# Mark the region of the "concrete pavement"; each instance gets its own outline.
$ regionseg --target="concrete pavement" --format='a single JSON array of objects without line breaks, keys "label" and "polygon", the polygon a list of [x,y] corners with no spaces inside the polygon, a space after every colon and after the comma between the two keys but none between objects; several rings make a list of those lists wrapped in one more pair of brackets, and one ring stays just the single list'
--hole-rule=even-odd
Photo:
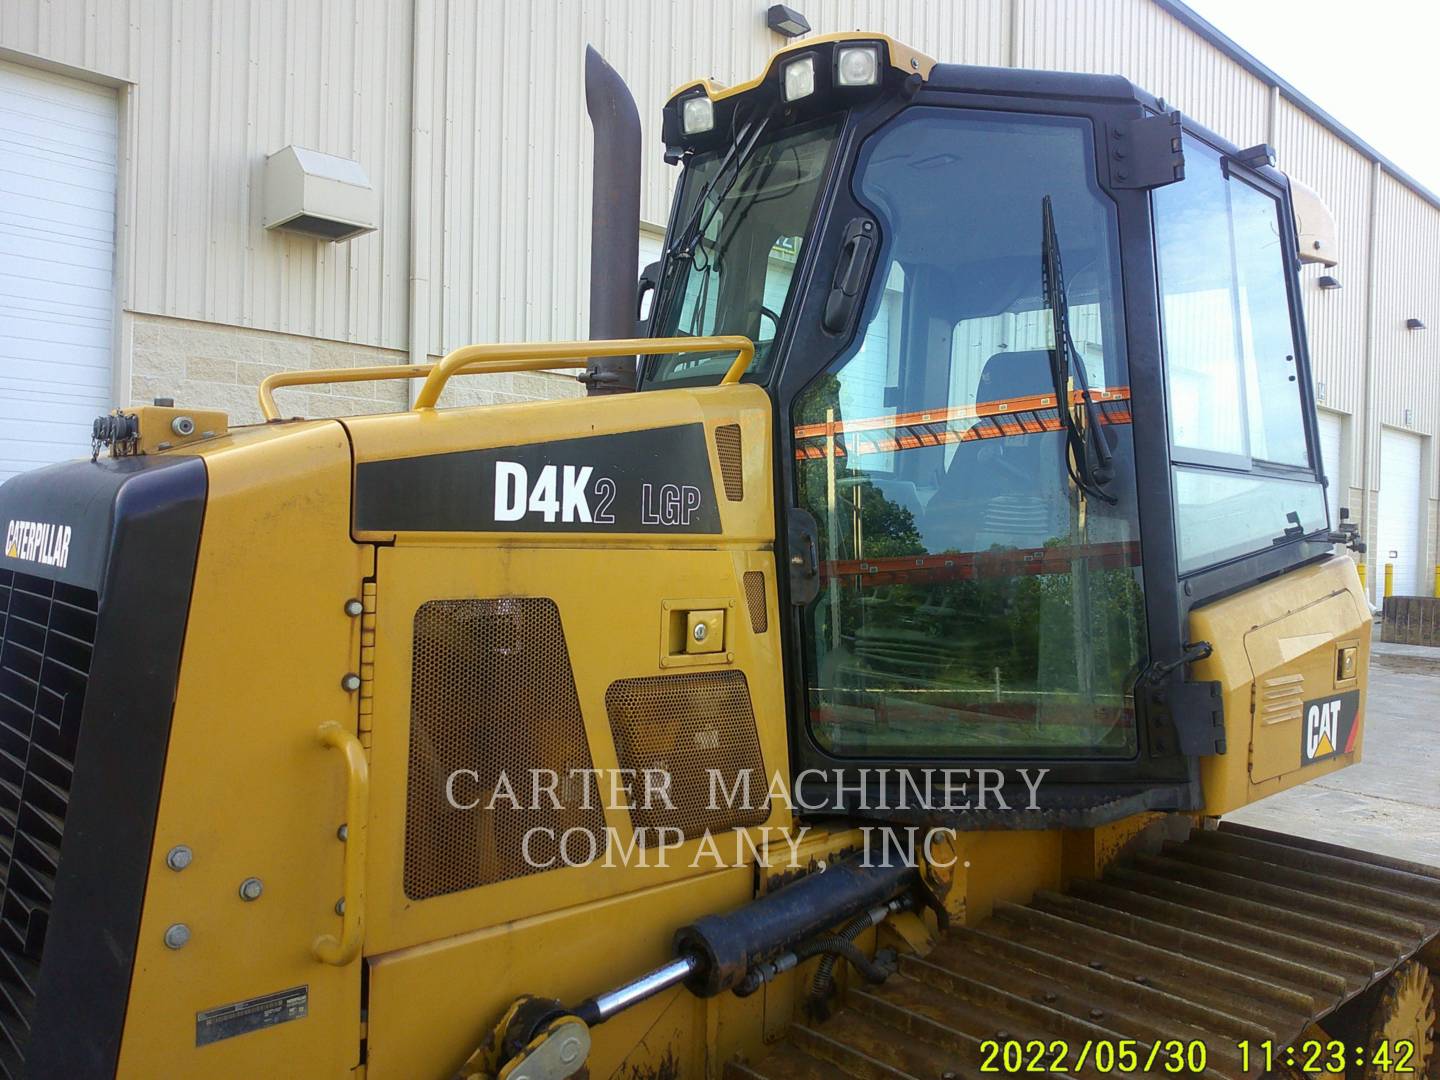
[{"label": "concrete pavement", "polygon": [[1440,648],[1377,643],[1372,648],[1370,688],[1362,763],[1276,795],[1225,817],[1229,820],[1440,866]]}]

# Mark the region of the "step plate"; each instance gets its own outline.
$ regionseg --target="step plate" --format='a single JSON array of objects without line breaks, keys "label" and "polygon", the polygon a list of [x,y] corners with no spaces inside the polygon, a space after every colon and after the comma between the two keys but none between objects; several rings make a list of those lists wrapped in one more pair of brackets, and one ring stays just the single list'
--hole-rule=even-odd
[{"label": "step plate", "polygon": [[[1204,1043],[1205,1076],[1228,1079],[1262,1074],[1254,1059],[1245,1072],[1238,1043],[1290,1045],[1315,1021],[1377,982],[1440,933],[1440,869],[1225,822],[1217,831],[1195,831],[1185,842],[1126,861],[1100,881],[1076,882],[1067,894],[1041,891],[1029,905],[1000,904],[979,928],[953,928],[929,956],[903,958],[899,973],[879,988],[853,983],[842,1010],[823,1024],[792,1027],[789,1041],[756,1063],[730,1065],[727,1075],[738,1080],[844,1076],[932,1080],[1012,1075],[998,1057],[982,1073],[982,1043],[991,1040],[1057,1044],[1040,1058],[1054,1072],[1032,1071],[1028,1055],[1021,1075],[1090,1077],[1120,1073],[1093,1058],[1129,1041],[1143,1067],[1154,1045]],[[1167,1075],[1158,1054],[1149,1072]]]}]

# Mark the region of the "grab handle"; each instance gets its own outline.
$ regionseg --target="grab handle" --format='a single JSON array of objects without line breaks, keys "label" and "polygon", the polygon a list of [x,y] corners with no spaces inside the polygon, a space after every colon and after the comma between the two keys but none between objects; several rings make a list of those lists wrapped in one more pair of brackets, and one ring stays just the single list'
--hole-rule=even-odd
[{"label": "grab handle", "polygon": [[343,880],[345,892],[337,906],[341,911],[342,927],[339,939],[331,934],[322,934],[312,943],[312,952],[319,961],[338,966],[348,965],[359,954],[364,934],[365,886],[365,869],[369,790],[368,764],[363,746],[356,735],[334,721],[323,723],[318,730],[319,741],[324,747],[339,750],[343,753],[347,770],[346,822],[343,827],[342,839],[345,844]]}]

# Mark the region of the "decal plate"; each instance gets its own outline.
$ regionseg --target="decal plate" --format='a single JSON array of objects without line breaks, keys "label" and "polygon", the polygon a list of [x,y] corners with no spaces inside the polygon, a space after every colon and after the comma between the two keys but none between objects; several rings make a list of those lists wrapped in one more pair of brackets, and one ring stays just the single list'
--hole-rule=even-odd
[{"label": "decal plate", "polygon": [[1359,691],[1354,690],[1305,701],[1300,735],[1302,766],[1325,760],[1338,754],[1352,752],[1360,727],[1358,719]]},{"label": "decal plate", "polygon": [[288,989],[210,1009],[196,1014],[196,1029],[195,1046],[202,1046],[229,1038],[305,1017],[308,1013],[308,985]]},{"label": "decal plate", "polygon": [[360,532],[470,532],[719,533],[721,528],[704,425],[694,424],[521,445],[360,463],[356,468],[355,527]]}]

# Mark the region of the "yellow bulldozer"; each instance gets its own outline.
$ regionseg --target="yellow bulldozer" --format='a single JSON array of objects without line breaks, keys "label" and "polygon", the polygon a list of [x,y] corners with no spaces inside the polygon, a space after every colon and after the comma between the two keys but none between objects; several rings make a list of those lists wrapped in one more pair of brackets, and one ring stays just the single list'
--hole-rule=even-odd
[{"label": "yellow bulldozer", "polygon": [[[161,404],[117,410],[95,422],[93,458],[18,475],[0,489],[0,1069],[6,1076],[486,1078],[490,1080],[1200,1076],[1437,1076],[1433,1031],[1440,869],[1218,821],[1223,814],[1361,759],[1372,617],[1349,555],[1356,529],[1329,516],[1300,294],[1300,264],[1336,261],[1334,224],[1314,195],[1276,169],[1270,147],[1239,148],[1118,77],[944,65],[877,33],[802,39],[744,85],[686,84],[663,107],[665,156],[681,173],[661,260],[635,279],[640,126],[624,83],[592,53],[585,81],[597,140],[590,341],[463,347],[432,365],[273,374],[260,389],[266,423],[233,427],[222,413]],[[409,411],[329,420],[285,416],[285,387],[376,379],[416,380]],[[441,407],[452,377],[583,367],[584,398],[482,407]]]}]

